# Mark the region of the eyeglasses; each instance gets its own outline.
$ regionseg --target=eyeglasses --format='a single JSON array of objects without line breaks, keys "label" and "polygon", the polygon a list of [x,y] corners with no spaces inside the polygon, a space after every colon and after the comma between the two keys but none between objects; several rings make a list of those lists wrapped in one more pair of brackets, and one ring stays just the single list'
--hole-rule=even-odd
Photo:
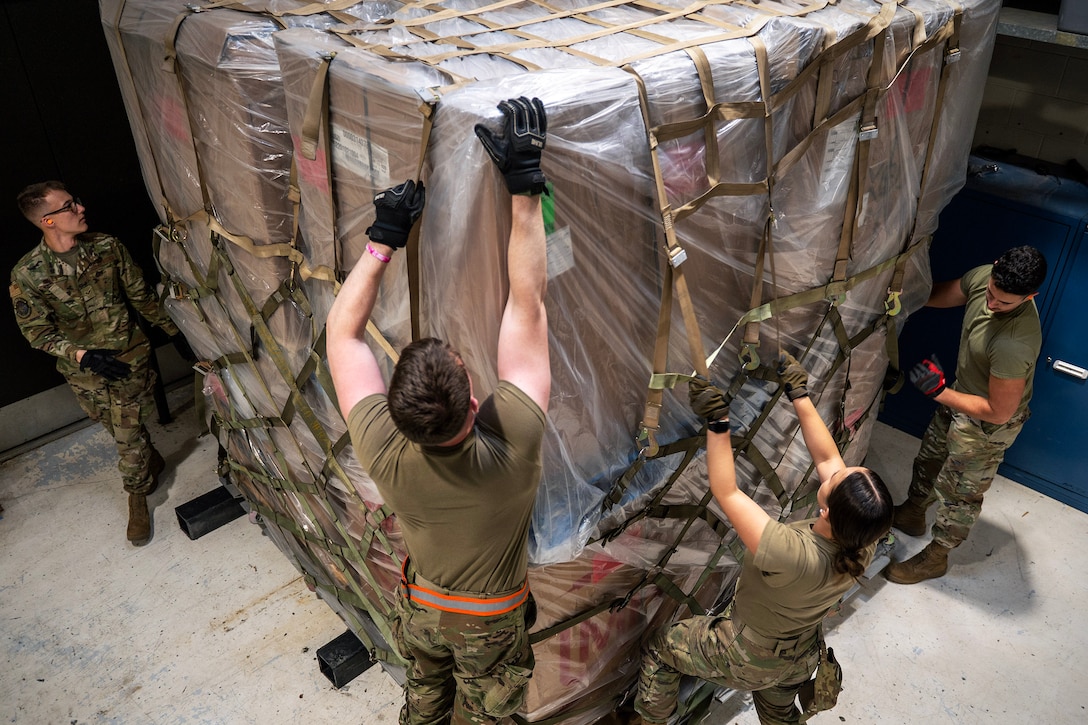
[{"label": "eyeglasses", "polygon": [[78,197],[74,197],[61,207],[53,211],[51,211],[42,215],[43,219],[49,216],[69,212],[76,213],[76,206],[83,206],[82,203]]}]

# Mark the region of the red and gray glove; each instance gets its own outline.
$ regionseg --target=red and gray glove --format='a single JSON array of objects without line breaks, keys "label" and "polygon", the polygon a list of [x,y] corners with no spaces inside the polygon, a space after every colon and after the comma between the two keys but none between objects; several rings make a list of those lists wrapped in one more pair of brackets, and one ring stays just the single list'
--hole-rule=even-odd
[{"label": "red and gray glove", "polygon": [[909,378],[912,384],[928,397],[933,398],[940,394],[946,387],[946,381],[945,374],[936,356],[933,354],[932,358],[928,358],[916,364],[909,372]]}]

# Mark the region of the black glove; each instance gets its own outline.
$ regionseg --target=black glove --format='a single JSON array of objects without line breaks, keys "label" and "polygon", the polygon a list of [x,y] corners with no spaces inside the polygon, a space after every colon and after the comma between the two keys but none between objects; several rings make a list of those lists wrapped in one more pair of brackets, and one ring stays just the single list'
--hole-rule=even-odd
[{"label": "black glove", "polygon": [[528,99],[524,97],[505,100],[498,104],[498,109],[504,114],[503,137],[498,136],[481,124],[475,125],[474,130],[487,152],[503,175],[510,194],[540,194],[546,189],[546,178],[540,167],[541,156],[546,143],[547,120],[543,104],[538,98]]},{"label": "black glove", "polygon": [[425,202],[425,189],[423,184],[409,180],[401,184],[376,194],[374,200],[376,218],[374,224],[367,229],[366,233],[371,240],[396,249],[405,247],[413,226],[422,213]]},{"label": "black glove", "polygon": [[121,351],[106,349],[90,349],[85,352],[80,362],[80,369],[85,370],[89,369],[93,372],[113,381],[121,380],[129,375],[131,368],[129,364],[119,360],[115,356]]},{"label": "black glove", "polygon": [[935,354],[929,359],[925,359],[914,366],[909,373],[909,379],[921,392],[931,398],[937,397],[946,387],[946,380],[944,372],[936,356]]},{"label": "black glove", "polygon": [[180,332],[175,335],[171,336],[170,340],[180,357],[185,361],[189,363],[195,363],[197,358],[194,352],[188,343],[183,333]]},{"label": "black glove", "polygon": [[689,380],[689,404],[695,414],[711,422],[728,418],[730,401],[727,393],[711,383],[701,376],[697,376]]},{"label": "black glove", "polygon": [[783,352],[779,355],[777,374],[789,400],[794,401],[809,395],[807,388],[808,374],[806,370],[790,353]]}]

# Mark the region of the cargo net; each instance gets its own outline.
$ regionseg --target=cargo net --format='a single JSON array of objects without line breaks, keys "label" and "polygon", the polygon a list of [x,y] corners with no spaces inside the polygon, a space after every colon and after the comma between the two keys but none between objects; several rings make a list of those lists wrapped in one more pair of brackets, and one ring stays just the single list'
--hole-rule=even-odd
[{"label": "cargo net", "polygon": [[[155,235],[164,304],[202,360],[197,376],[208,430],[219,439],[221,472],[239,489],[273,541],[396,678],[403,672],[387,626],[405,553],[396,519],[354,456],[324,358],[324,322],[339,284],[363,252],[375,192],[408,178],[423,178],[429,193],[420,231],[389,267],[368,333],[387,373],[404,343],[426,334],[457,344],[480,391],[495,387],[494,342],[505,294],[506,192],[471,131],[474,122],[496,123],[495,103],[513,95],[541,96],[550,114],[544,167],[553,188],[544,208],[549,250],[549,310],[553,374],[544,470],[531,536],[530,583],[540,612],[531,634],[537,665],[520,722],[592,723],[629,693],[637,673],[640,643],[653,628],[693,613],[719,612],[728,602],[744,551],[706,487],[705,430],[686,405],[686,379],[698,372],[731,389],[739,482],[774,518],[794,521],[813,512],[816,482],[791,409],[774,379],[775,357],[788,349],[810,369],[812,396],[850,465],[861,464],[882,396],[899,384],[895,326],[928,296],[927,236],[961,180],[996,21],[997,0],[893,2],[601,2],[308,3],[278,0],[191,5],[159,0],[101,0],[102,16],[150,193],[164,222]],[[684,719],[705,710],[709,687],[685,688]]]}]

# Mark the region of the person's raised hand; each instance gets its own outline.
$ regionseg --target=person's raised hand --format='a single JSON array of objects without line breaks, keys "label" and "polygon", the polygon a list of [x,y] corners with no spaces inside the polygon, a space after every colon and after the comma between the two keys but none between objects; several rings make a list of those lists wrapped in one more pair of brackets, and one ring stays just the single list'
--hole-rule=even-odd
[{"label": "person's raised hand", "polygon": [[365,232],[371,241],[386,245],[394,249],[402,248],[406,245],[413,226],[422,213],[425,203],[425,189],[422,182],[418,183],[412,180],[407,180],[401,184],[377,193],[374,198],[376,220]]},{"label": "person's raised hand", "polygon": [[710,422],[726,419],[729,415],[729,395],[702,376],[696,376],[689,380],[689,404],[695,414]]},{"label": "person's raised hand", "polygon": [[778,359],[777,375],[785,391],[788,398],[791,402],[810,395],[807,388],[808,378],[808,372],[789,352],[782,352]]},{"label": "person's raised hand", "polygon": [[537,98],[529,99],[523,96],[499,102],[498,108],[503,114],[503,132],[501,136],[481,124],[476,124],[474,130],[485,149],[502,174],[510,194],[537,195],[546,190],[546,178],[540,166],[542,153],[546,145],[547,119],[543,103]]}]

